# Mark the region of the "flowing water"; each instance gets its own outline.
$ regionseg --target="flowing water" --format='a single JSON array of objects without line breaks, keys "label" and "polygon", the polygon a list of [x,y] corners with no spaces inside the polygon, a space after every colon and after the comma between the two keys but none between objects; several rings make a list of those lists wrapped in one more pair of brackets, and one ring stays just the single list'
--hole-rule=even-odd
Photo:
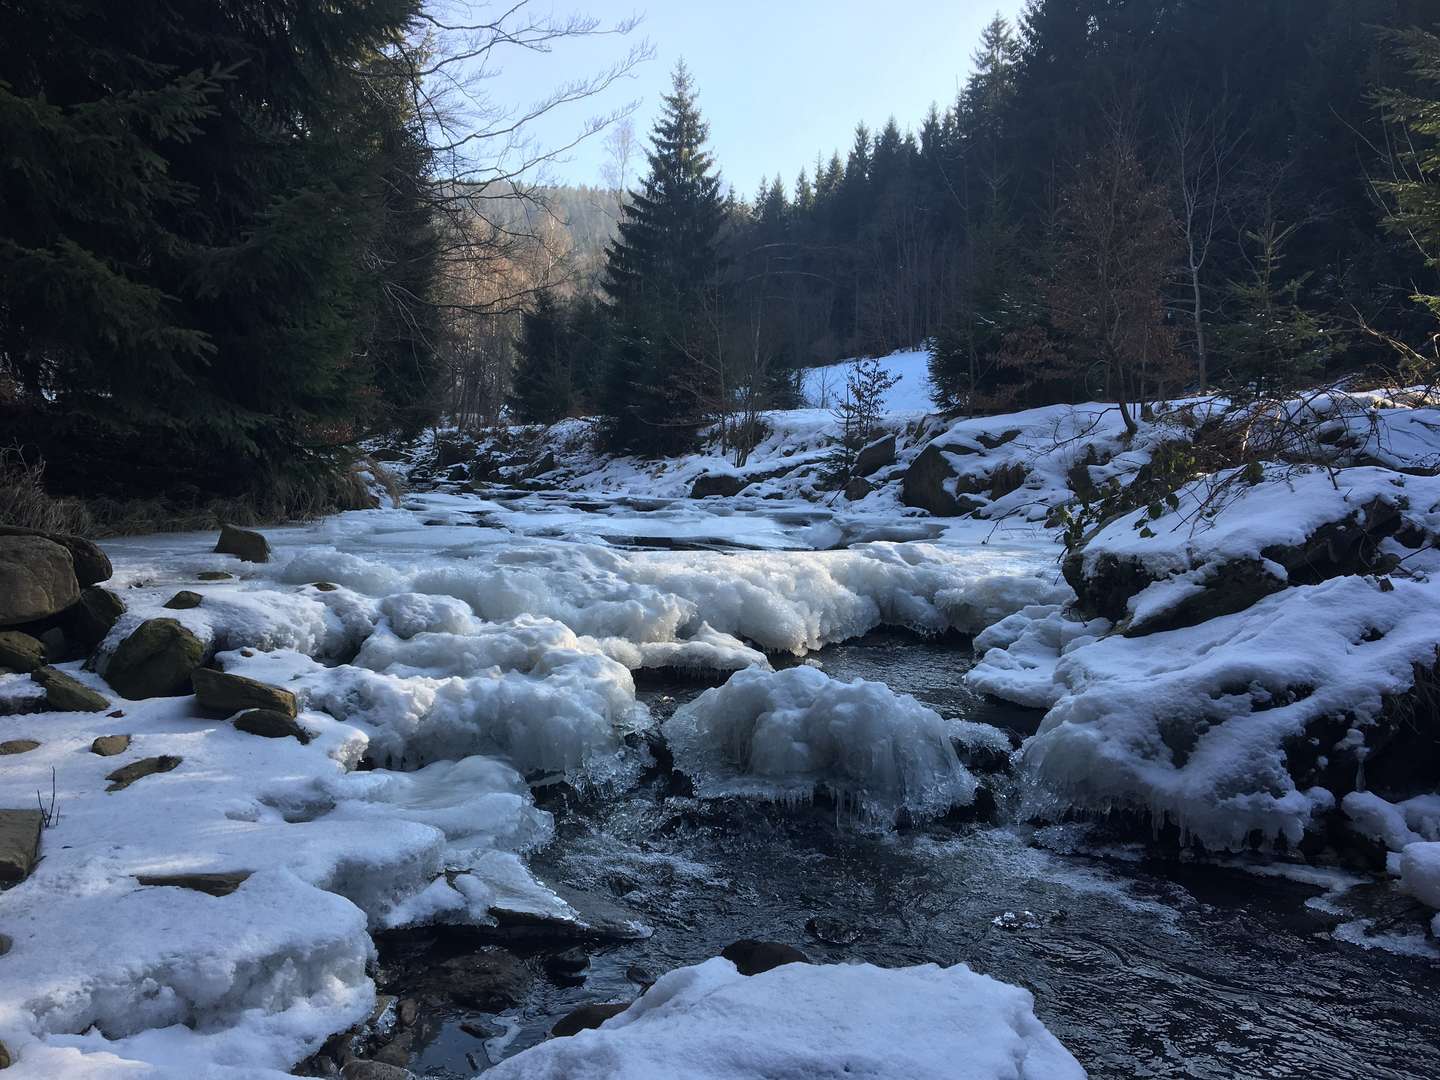
[{"label": "flowing water", "polygon": [[[1308,884],[1256,868],[1148,861],[1140,848],[1094,847],[1079,826],[940,825],[899,833],[874,832],[823,807],[797,810],[737,803],[707,804],[675,796],[658,777],[623,795],[559,813],[557,841],[534,861],[540,874],[628,905],[655,929],[648,939],[590,947],[590,968],[579,978],[541,977],[523,1007],[498,1019],[505,1035],[487,1042],[460,1029],[460,1012],[431,1025],[410,1066],[421,1076],[467,1077],[543,1038],[555,1020],[582,1004],[634,999],[639,968],[653,975],[707,958],[744,936],[796,944],[818,961],[863,960],[886,966],[959,962],[1033,990],[1038,1014],[1095,1077],[1431,1079],[1440,1075],[1440,962],[1423,934],[1422,913],[1385,886],[1361,883],[1341,894],[1323,873]],[[921,699],[944,714],[1032,732],[1038,715],[985,702],[961,682],[970,654],[960,641],[922,642],[902,634],[883,633],[825,650],[812,659],[835,677],[877,679]],[[704,687],[652,681],[641,694],[660,718]],[[1347,943],[1363,927],[1388,931],[1390,943],[1414,954]],[[531,947],[528,962],[543,972],[546,949]]]}]

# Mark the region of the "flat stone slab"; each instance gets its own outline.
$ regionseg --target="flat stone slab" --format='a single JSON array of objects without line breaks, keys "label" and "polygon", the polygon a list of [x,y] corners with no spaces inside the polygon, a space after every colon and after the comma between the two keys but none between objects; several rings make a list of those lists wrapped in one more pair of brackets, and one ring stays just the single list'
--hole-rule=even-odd
[{"label": "flat stone slab", "polygon": [[236,730],[259,737],[270,738],[294,737],[302,744],[308,744],[312,737],[293,717],[281,712],[264,709],[250,709],[235,717],[233,725]]},{"label": "flat stone slab", "polygon": [[204,668],[196,668],[191,676],[198,704],[205,708],[229,714],[254,709],[279,713],[293,719],[298,714],[298,704],[294,693],[249,678]]},{"label": "flat stone slab", "polygon": [[39,747],[42,743],[33,739],[18,739],[0,742],[0,755],[6,756],[27,753]]},{"label": "flat stone slab", "polygon": [[232,893],[251,876],[251,870],[230,872],[196,873],[169,875],[137,875],[137,880],[142,886],[153,887],[176,887],[200,892],[217,897],[225,896]]},{"label": "flat stone slab", "polygon": [[14,884],[22,881],[29,876],[39,858],[40,840],[45,816],[37,809],[17,810],[0,810],[0,884]]},{"label": "flat stone slab", "polygon": [[52,711],[85,712],[96,712],[108,710],[111,706],[110,701],[99,693],[87,687],[71,676],[53,667],[44,666],[31,673],[31,679],[44,688],[47,707]]},{"label": "flat stone slab", "polygon": [[106,777],[111,782],[106,790],[112,792],[122,790],[137,781],[147,776],[170,771],[178,767],[182,760],[179,756],[162,755],[140,760],[119,768]]}]

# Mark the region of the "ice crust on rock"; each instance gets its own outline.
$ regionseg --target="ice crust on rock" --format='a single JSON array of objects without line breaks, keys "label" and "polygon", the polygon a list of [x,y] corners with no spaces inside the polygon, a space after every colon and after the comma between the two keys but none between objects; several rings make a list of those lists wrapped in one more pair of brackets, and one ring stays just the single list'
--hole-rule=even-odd
[{"label": "ice crust on rock", "polygon": [[824,966],[791,963],[751,977],[741,976],[729,960],[717,958],[663,975],[634,1005],[598,1028],[541,1044],[511,1058],[488,1073],[496,1080],[837,1080],[854,1076],[875,1080],[1083,1080],[1086,1072],[1034,1015],[1031,993],[956,965],[882,969],[866,964]]},{"label": "ice crust on rock", "polygon": [[678,709],[663,728],[679,770],[689,776],[702,797],[747,796],[789,803],[809,802],[818,788],[866,816],[891,822],[902,810],[917,818],[931,818],[974,801],[976,782],[956,756],[944,719],[911,697],[896,694],[880,682],[835,680],[813,667],[801,666],[777,672],[745,670]]}]

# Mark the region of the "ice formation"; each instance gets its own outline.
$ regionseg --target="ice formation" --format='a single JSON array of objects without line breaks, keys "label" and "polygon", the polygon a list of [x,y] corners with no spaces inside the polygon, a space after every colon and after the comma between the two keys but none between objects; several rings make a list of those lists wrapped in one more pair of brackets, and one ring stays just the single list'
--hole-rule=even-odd
[{"label": "ice formation", "polygon": [[506,1061],[488,1074],[498,1080],[667,1080],[683,1075],[688,1080],[841,1080],[857,1076],[873,1080],[1083,1080],[1086,1072],[1035,1016],[1030,992],[976,973],[964,965],[883,969],[864,964],[829,966],[789,964],[752,977],[740,976],[731,962],[719,958],[666,974],[626,1011],[593,1030],[541,1044]]},{"label": "ice formation", "polygon": [[746,670],[680,708],[663,727],[678,769],[693,780],[697,794],[707,797],[742,796],[804,803],[819,789],[868,816],[891,821],[902,810],[917,818],[933,817],[974,801],[976,781],[958,760],[943,718],[911,697],[896,694],[883,684],[858,680],[842,683],[807,665],[776,672]]}]

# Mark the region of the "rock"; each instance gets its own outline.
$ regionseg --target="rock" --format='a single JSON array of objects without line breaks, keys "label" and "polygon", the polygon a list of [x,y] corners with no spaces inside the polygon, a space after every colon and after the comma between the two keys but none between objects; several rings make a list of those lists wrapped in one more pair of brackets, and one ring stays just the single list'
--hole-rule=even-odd
[{"label": "rock", "polygon": [[127,734],[98,736],[91,744],[91,752],[99,756],[116,756],[128,750],[131,742],[131,736]]},{"label": "rock", "polygon": [[604,940],[616,941],[644,939],[653,932],[637,912],[595,893],[577,889],[560,883],[546,881],[546,885],[574,911],[575,918],[553,917],[509,910],[499,905],[490,908],[490,914],[498,921],[494,932],[509,940],[517,942],[534,942],[551,946],[562,941],[570,942]]},{"label": "rock", "polygon": [[13,946],[13,939],[8,935],[0,933],[0,957],[2,957],[10,952]]},{"label": "rock", "polygon": [[139,760],[116,770],[106,777],[111,783],[106,790],[112,792],[122,790],[138,780],[150,775],[172,771],[182,762],[179,756],[163,755]]},{"label": "rock", "polygon": [[626,1011],[632,1003],[607,1003],[582,1006],[563,1017],[552,1028],[550,1034],[554,1037],[570,1037],[584,1030],[598,1028],[607,1020]]},{"label": "rock", "polygon": [[797,948],[781,943],[742,939],[726,947],[721,953],[722,958],[732,961],[741,975],[752,976],[789,963],[810,963],[809,958]]},{"label": "rock", "polygon": [[397,1018],[402,1027],[413,1027],[418,1020],[419,1012],[417,1002],[411,998],[406,998],[399,1001],[397,1008]]},{"label": "rock", "polygon": [[980,508],[985,504],[975,499],[955,495],[953,482],[958,474],[944,453],[933,442],[925,447],[908,468],[903,478],[901,500],[905,505],[924,509],[937,516],[958,516]]},{"label": "rock", "polygon": [[194,634],[174,619],[163,618],[144,621],[122,642],[111,657],[104,673],[106,680],[124,697],[135,699],[181,695],[191,691],[191,676],[204,659],[204,646]]},{"label": "rock", "polygon": [[547,451],[542,457],[526,466],[522,474],[522,479],[531,480],[557,469],[559,466],[553,452]]},{"label": "rock", "polygon": [[406,1031],[401,1033],[372,1053],[371,1061],[402,1067],[408,1062],[413,1054],[413,1046],[415,1033]]},{"label": "rock", "polygon": [[496,948],[485,948],[474,952],[450,958],[428,972],[423,985],[432,992],[444,995],[460,1005],[482,1012],[497,1013],[521,1004],[533,983],[533,976],[519,959],[507,951]]},{"label": "rock", "polygon": [[577,947],[572,947],[561,952],[548,955],[542,960],[542,965],[547,973],[555,980],[563,985],[579,985],[584,982],[585,974],[590,965],[590,957],[584,949]]},{"label": "rock", "polygon": [[270,547],[266,538],[258,532],[239,528],[231,525],[224,525],[214,551],[218,553],[235,555],[243,561],[258,563],[268,562],[270,557]]},{"label": "rock", "polygon": [[647,990],[656,980],[656,976],[646,968],[639,965],[632,965],[627,969],[625,974],[628,981]]},{"label": "rock", "polygon": [[29,876],[39,858],[40,839],[45,817],[39,809],[20,809],[16,810],[0,810],[0,884],[11,885],[24,880]]},{"label": "rock", "polygon": [[110,559],[94,542],[80,536],[49,533],[21,527],[0,525],[0,537],[13,536],[27,536],[43,538],[64,547],[70,552],[75,576],[79,586],[91,586],[107,580],[114,574]]},{"label": "rock", "polygon": [[85,686],[73,677],[47,665],[31,672],[31,679],[44,688],[47,708],[51,711],[70,712],[101,712],[110,708],[110,702],[101,694]]},{"label": "rock", "polygon": [[15,672],[28,673],[45,664],[45,649],[41,642],[28,634],[13,631],[0,631],[0,666]]},{"label": "rock", "polygon": [[414,1080],[414,1074],[405,1068],[383,1062],[354,1059],[345,1064],[340,1073],[342,1080]]},{"label": "rock", "polygon": [[862,477],[855,477],[848,482],[844,489],[844,494],[847,500],[858,501],[864,498],[876,490],[872,483]]},{"label": "rock", "polygon": [[868,477],[881,469],[894,464],[896,458],[897,442],[895,434],[889,434],[868,444],[859,451],[855,461],[854,474],[858,477]]},{"label": "rock", "polygon": [[469,477],[469,469],[467,465],[463,463],[459,463],[450,467],[446,475],[448,481],[457,483],[466,481]]},{"label": "rock", "polygon": [[199,706],[231,715],[246,710],[263,710],[282,714],[291,720],[299,713],[294,693],[249,678],[198,666],[190,675]]},{"label": "rock", "polygon": [[279,738],[294,737],[302,744],[308,744],[312,737],[293,717],[283,712],[264,709],[251,709],[243,712],[233,720],[232,725],[238,731],[264,738]]},{"label": "rock", "polygon": [[198,574],[197,579],[201,581],[212,582],[225,581],[234,579],[234,575],[228,572],[222,571],[206,571]]},{"label": "rock", "polygon": [[10,1067],[12,1063],[12,1058],[7,1046],[2,1042],[0,1042],[0,1069],[5,1069]]},{"label": "rock", "polygon": [[78,602],[80,593],[72,556],[66,547],[44,537],[35,535],[2,535],[0,539],[0,628],[18,626],[56,615]]},{"label": "rock", "polygon": [[65,619],[66,628],[70,636],[85,649],[94,649],[105,637],[127,609],[125,603],[111,591],[96,587],[87,587],[81,591],[79,603],[67,611]]},{"label": "rock", "polygon": [[988,493],[991,500],[999,499],[1019,489],[1027,479],[1028,473],[1024,466],[1017,461],[997,467],[988,478]]},{"label": "rock", "polygon": [[493,1039],[501,1036],[505,1033],[505,1029],[495,1024],[475,1020],[471,1020],[459,1024],[460,1030],[476,1039],[485,1040]]},{"label": "rock", "polygon": [[0,742],[0,755],[9,756],[27,753],[37,748],[42,744],[38,741],[31,739],[19,739]]},{"label": "rock", "polygon": [[172,887],[201,892],[216,897],[226,896],[232,893],[252,875],[250,871],[213,873],[196,873],[172,875],[136,875],[140,885],[150,887]]},{"label": "rock", "polygon": [[339,587],[335,584],[327,581],[319,581],[312,583],[312,587],[321,592],[330,592],[337,591]]},{"label": "rock", "polygon": [[737,495],[751,483],[750,479],[732,474],[716,473],[709,473],[700,475],[693,483],[688,497],[695,499],[701,499],[714,496],[728,497]]},{"label": "rock", "polygon": [[442,438],[436,441],[436,449],[435,468],[440,469],[447,469],[452,466],[466,461],[472,458],[476,452],[475,444],[462,438],[454,438],[446,439]]},{"label": "rock", "polygon": [[67,636],[60,626],[52,626],[39,634],[39,639],[47,657],[55,662],[62,662],[77,658],[70,655],[70,650]]},{"label": "rock", "polygon": [[168,609],[177,610],[186,610],[196,608],[204,601],[201,594],[188,590],[181,590],[169,599],[163,606]]}]

